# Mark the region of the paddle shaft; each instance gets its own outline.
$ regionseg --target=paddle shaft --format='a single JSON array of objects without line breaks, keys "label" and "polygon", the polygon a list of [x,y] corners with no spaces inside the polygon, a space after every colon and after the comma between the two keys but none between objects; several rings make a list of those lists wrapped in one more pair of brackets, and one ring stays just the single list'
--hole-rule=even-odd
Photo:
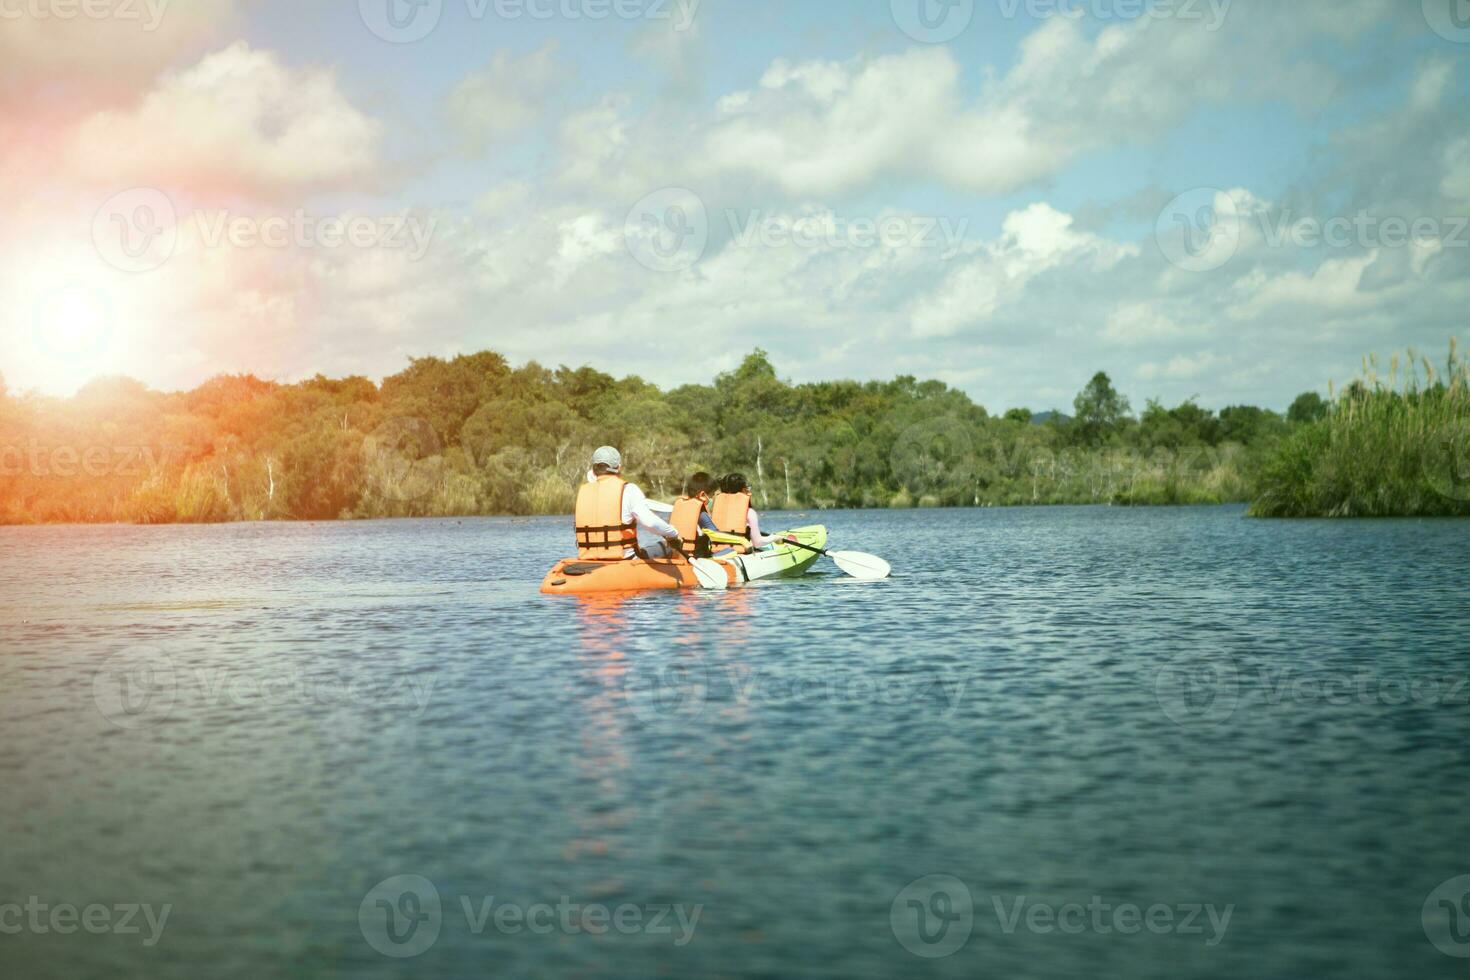
[{"label": "paddle shaft", "polygon": [[783,538],[784,543],[790,544],[809,551],[825,556],[830,556],[829,551],[805,544],[794,538]]}]

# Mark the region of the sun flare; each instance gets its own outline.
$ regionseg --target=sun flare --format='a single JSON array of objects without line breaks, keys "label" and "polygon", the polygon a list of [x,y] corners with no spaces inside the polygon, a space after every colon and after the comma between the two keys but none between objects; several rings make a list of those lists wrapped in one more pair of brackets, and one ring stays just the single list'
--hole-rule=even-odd
[{"label": "sun flare", "polygon": [[50,262],[47,269],[22,283],[7,317],[12,341],[7,358],[37,390],[60,393],[75,391],[96,376],[117,371],[116,354],[122,303],[106,285],[62,274],[62,268]]}]

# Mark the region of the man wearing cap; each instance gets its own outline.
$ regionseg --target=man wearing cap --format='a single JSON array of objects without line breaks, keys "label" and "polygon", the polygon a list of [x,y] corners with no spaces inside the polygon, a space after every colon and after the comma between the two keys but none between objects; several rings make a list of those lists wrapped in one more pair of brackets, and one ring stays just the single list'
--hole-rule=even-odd
[{"label": "man wearing cap", "polygon": [[664,540],[641,553],[646,558],[663,558],[679,553],[683,543],[674,527],[652,513],[642,489],[621,479],[622,462],[620,452],[612,447],[602,447],[594,453],[589,481],[579,489],[575,517],[576,535],[579,559],[591,561],[613,561],[631,559],[639,555],[637,532],[640,527]]}]

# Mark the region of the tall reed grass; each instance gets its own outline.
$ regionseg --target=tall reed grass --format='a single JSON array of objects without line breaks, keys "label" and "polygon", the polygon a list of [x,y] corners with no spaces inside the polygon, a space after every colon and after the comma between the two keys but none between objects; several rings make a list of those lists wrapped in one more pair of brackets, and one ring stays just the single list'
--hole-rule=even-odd
[{"label": "tall reed grass", "polygon": [[1251,514],[1263,517],[1361,517],[1470,515],[1470,361],[1452,344],[1443,370],[1416,354],[1391,359],[1386,376],[1376,359],[1365,360],[1362,376],[1335,395],[1327,418],[1302,428],[1284,441],[1262,470]]}]

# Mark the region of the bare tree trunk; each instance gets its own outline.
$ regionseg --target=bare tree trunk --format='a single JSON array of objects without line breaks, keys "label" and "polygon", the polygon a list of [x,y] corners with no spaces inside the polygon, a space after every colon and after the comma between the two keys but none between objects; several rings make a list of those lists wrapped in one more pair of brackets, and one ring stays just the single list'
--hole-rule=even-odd
[{"label": "bare tree trunk", "polygon": [[268,502],[273,504],[274,499],[275,487],[273,472],[273,461],[268,457],[266,462],[268,477]]},{"label": "bare tree trunk", "polygon": [[766,507],[768,499],[764,483],[762,459],[763,449],[763,444],[762,437],[757,435],[757,457],[756,464],[761,501],[762,508]]},{"label": "bare tree trunk", "polygon": [[792,503],[789,472],[789,460],[783,458],[782,462],[785,476],[785,506],[787,510],[791,509]]}]

